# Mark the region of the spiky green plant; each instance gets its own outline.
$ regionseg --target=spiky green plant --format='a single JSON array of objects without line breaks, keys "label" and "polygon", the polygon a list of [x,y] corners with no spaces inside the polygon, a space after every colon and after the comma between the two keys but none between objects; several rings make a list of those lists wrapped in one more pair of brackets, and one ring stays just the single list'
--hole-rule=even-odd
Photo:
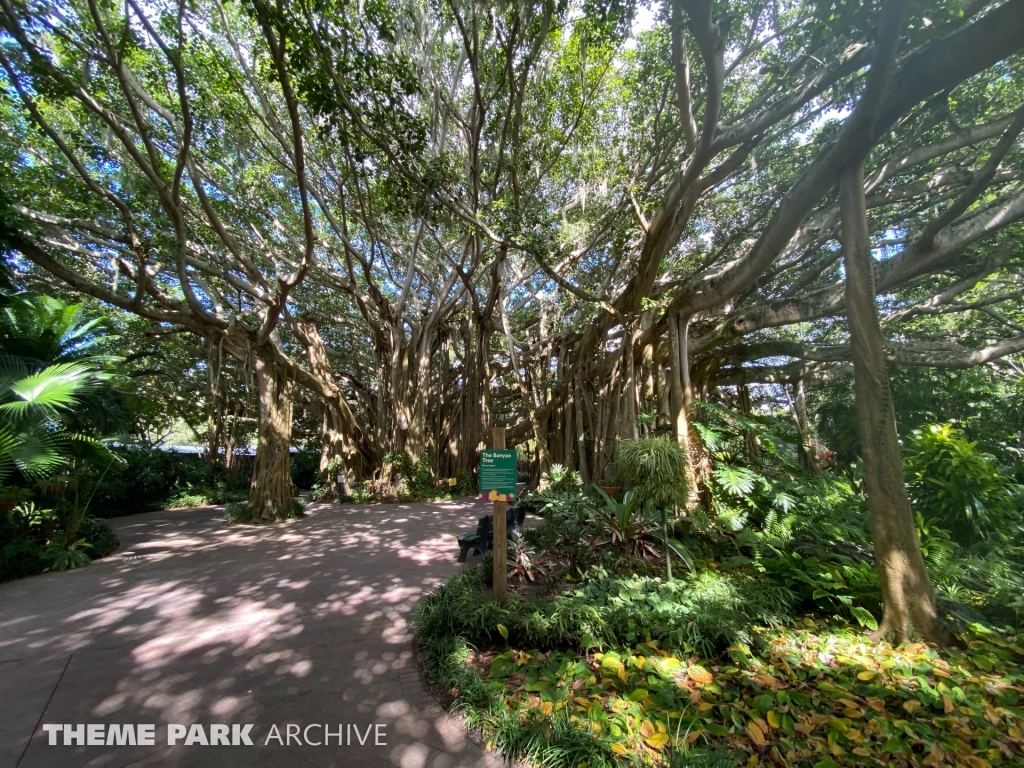
[{"label": "spiky green plant", "polygon": [[691,561],[684,548],[672,539],[668,532],[667,515],[686,503],[689,488],[685,472],[686,456],[676,441],[665,436],[650,436],[637,441],[620,441],[617,461],[621,473],[639,502],[645,509],[658,512],[661,516],[662,536],[664,542],[668,579],[672,581],[671,554],[675,550],[692,569]]}]

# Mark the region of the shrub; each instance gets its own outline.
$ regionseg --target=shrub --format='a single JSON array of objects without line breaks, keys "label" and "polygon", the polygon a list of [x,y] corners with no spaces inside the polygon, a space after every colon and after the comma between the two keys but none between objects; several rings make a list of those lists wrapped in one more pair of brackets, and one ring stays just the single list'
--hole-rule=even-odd
[{"label": "shrub", "polygon": [[554,464],[541,482],[541,489],[552,494],[578,493],[582,491],[583,485],[581,476],[577,471],[569,469],[560,464]]},{"label": "shrub", "polygon": [[417,498],[429,498],[436,495],[436,488],[432,480],[432,473],[428,458],[425,454],[415,465],[412,475],[409,482],[409,489],[412,495]]},{"label": "shrub", "polygon": [[40,526],[34,525],[30,517],[21,507],[5,514],[0,514],[0,581],[25,577],[43,572],[49,565],[49,559],[45,552],[45,537]]},{"label": "shrub", "polygon": [[1017,506],[1023,492],[1009,473],[1002,472],[995,457],[979,450],[976,442],[968,441],[961,432],[950,425],[932,424],[913,432],[910,437],[904,467],[915,508],[927,520],[933,520],[949,531],[957,542],[969,546],[983,539],[1003,539],[1018,515]]},{"label": "shrub", "polygon": [[118,540],[114,532],[102,521],[90,515],[83,516],[73,539],[70,543],[62,518],[50,510],[37,510],[33,503],[26,503],[6,514],[0,514],[0,581],[25,577],[51,570],[65,570],[83,565],[94,559],[105,556],[116,549]]}]

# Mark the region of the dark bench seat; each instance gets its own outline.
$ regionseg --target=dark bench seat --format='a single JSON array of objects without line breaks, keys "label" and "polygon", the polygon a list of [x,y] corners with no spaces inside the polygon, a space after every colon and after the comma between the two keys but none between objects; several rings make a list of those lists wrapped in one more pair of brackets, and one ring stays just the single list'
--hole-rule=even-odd
[{"label": "dark bench seat", "polygon": [[457,538],[460,548],[460,554],[458,562],[465,562],[470,550],[475,554],[483,555],[492,545],[492,516],[484,516],[479,519],[478,526],[474,532],[460,535]]},{"label": "dark bench seat", "polygon": [[[482,555],[493,548],[493,516],[489,515],[480,518],[475,531],[457,536],[460,549],[460,554],[458,562],[465,562],[470,551],[475,555]],[[524,528],[526,511],[524,506],[509,508],[506,513],[506,535],[508,540],[516,540],[522,536]]]}]

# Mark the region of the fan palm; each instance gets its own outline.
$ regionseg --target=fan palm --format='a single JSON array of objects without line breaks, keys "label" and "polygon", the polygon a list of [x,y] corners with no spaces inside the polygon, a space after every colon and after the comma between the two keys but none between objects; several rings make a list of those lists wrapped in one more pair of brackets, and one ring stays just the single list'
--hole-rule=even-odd
[{"label": "fan palm", "polygon": [[107,321],[103,315],[89,318],[86,306],[82,303],[70,304],[57,298],[20,293],[5,298],[0,314],[0,352],[34,362],[41,366],[56,363],[78,361],[98,362],[104,358],[97,355],[98,346],[115,338],[102,332]]},{"label": "fan palm", "polygon": [[8,480],[16,468],[26,480],[38,481],[54,473],[74,455],[95,459],[106,450],[95,440],[67,429],[66,422],[83,396],[94,390],[103,378],[92,366],[82,362],[60,363],[35,370],[26,360],[0,354],[0,483]]},{"label": "fan palm", "polygon": [[[23,361],[26,371],[40,371],[55,364],[78,363],[98,369],[123,358],[103,354],[103,349],[118,337],[108,334],[109,322],[105,315],[93,316],[84,303],[68,303],[60,299],[28,293],[0,296],[0,354]],[[129,420],[122,395],[111,387],[94,387],[81,388],[77,396],[77,403],[73,411],[66,411],[65,426],[74,433],[97,436],[127,431]]]}]

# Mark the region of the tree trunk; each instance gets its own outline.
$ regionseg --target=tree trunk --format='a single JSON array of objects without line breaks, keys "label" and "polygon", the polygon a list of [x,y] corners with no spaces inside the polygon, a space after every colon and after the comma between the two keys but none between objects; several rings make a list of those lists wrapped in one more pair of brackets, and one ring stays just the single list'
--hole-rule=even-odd
[{"label": "tree trunk", "polygon": [[[752,462],[760,459],[760,446],[757,438],[753,431],[745,428],[743,431],[745,455],[748,461]],[[746,384],[742,383],[737,386],[739,408],[742,415],[747,417],[751,416],[753,412],[749,389]]]},{"label": "tree trunk", "polygon": [[212,486],[217,479],[219,458],[219,453],[223,423],[223,397],[221,389],[221,362],[219,351],[215,359],[212,337],[207,340],[207,440],[208,444],[207,457],[207,483]]},{"label": "tree trunk", "polygon": [[619,439],[639,440],[639,432],[637,422],[636,392],[637,384],[634,355],[634,337],[633,322],[623,324],[623,331],[622,348],[624,368],[623,388],[621,401],[620,426]]},{"label": "tree trunk", "polygon": [[586,447],[585,423],[583,402],[584,390],[578,371],[573,380],[575,391],[573,400],[577,446],[578,467],[585,485],[589,485],[591,481],[590,465]]},{"label": "tree trunk", "polygon": [[[670,339],[670,401],[677,440],[685,456],[685,471],[688,491],[687,510],[692,509],[697,500],[697,487],[689,429],[689,408],[692,397],[689,386],[688,333],[688,319],[671,317],[668,320]],[[680,338],[680,325],[683,325],[683,339]]]},{"label": "tree trunk", "polygon": [[935,595],[922,555],[903,476],[894,409],[886,370],[883,345],[876,304],[872,256],[870,250],[863,184],[864,164],[859,162],[843,171],[840,187],[842,222],[842,250],[846,274],[845,291],[855,379],[855,395],[864,464],[864,480],[876,561],[879,570],[884,614],[874,639],[890,635],[898,642],[906,641],[914,628],[927,640],[942,643],[947,638],[939,623]]},{"label": "tree trunk", "polygon": [[806,402],[806,393],[803,378],[799,377],[794,383],[794,395],[793,408],[798,431],[799,444],[798,449],[798,460],[800,465],[814,474],[821,473],[814,444],[810,433]]},{"label": "tree trunk", "polygon": [[[347,488],[342,487],[337,481],[338,474],[346,475],[346,484],[350,473],[361,465],[362,457],[355,441],[362,432],[356,419],[344,396],[331,367],[326,347],[312,316],[305,314],[296,318],[295,333],[306,348],[311,372],[325,386],[324,411],[321,426],[321,454],[319,469],[330,485],[332,496],[347,492]],[[328,466],[334,458],[340,459],[342,467],[328,473]]]},{"label": "tree trunk", "polygon": [[294,516],[294,504],[292,494],[290,470],[290,451],[292,420],[292,404],[290,398],[290,383],[283,371],[257,353],[255,357],[255,370],[259,400],[259,421],[257,449],[250,488],[248,510],[252,522],[267,523]]}]

